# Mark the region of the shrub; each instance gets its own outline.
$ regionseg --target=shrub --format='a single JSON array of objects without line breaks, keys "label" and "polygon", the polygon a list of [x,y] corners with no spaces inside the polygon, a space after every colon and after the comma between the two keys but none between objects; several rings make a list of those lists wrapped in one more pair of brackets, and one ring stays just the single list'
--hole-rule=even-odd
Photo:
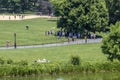
[{"label": "shrub", "polygon": [[4,58],[1,57],[0,60],[0,64],[4,64],[5,62]]},{"label": "shrub", "polygon": [[13,60],[9,59],[7,59],[7,64],[11,64],[14,63]]},{"label": "shrub", "polygon": [[114,25],[111,25],[110,29],[110,33],[105,37],[103,39],[102,52],[105,54],[109,55],[108,58],[109,60],[114,61],[114,59],[118,59],[120,62],[120,22],[118,22]]},{"label": "shrub", "polygon": [[72,56],[71,59],[71,64],[76,65],[80,65],[80,60],[79,56]]},{"label": "shrub", "polygon": [[28,64],[27,60],[20,60],[22,61],[18,62],[18,64],[23,66],[28,65]]}]

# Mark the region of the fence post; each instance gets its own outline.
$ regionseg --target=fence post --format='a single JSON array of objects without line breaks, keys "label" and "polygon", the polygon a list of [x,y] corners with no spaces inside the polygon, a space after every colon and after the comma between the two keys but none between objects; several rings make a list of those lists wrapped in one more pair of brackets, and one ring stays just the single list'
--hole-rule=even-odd
[{"label": "fence post", "polygon": [[16,49],[17,48],[16,41],[16,33],[14,33],[14,48]]}]

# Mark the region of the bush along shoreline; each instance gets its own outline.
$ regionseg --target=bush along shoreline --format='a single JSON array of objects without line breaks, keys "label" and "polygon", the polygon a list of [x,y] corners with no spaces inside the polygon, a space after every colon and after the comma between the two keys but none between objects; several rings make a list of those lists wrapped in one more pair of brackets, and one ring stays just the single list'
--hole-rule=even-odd
[{"label": "bush along shoreline", "polygon": [[4,60],[0,58],[0,77],[7,76],[22,76],[37,75],[51,75],[62,74],[77,73],[89,73],[104,72],[120,72],[120,67],[119,69],[120,63],[120,62],[108,62],[110,61],[106,62],[93,64],[88,63],[88,62],[83,64],[81,63],[78,64],[79,60],[80,61],[77,57],[75,58],[73,57],[70,62],[66,63],[56,63],[58,62],[52,63],[53,62],[47,63],[41,63],[27,64],[29,63],[25,60],[23,60],[19,62],[14,62],[10,59],[6,60]]}]

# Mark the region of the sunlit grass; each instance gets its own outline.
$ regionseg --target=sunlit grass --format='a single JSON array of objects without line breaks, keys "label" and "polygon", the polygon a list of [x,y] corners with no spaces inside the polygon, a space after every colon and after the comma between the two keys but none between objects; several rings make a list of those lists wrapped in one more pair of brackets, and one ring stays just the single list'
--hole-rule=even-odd
[{"label": "sunlit grass", "polygon": [[[56,18],[39,18],[35,19],[26,20],[14,21],[0,21],[0,46],[6,46],[6,41],[10,41],[11,45],[15,44],[14,43],[14,33],[16,33],[17,37],[16,36],[17,40],[17,45],[26,45],[41,44],[50,43],[57,42],[61,42],[61,39],[57,39],[54,35],[49,36],[45,36],[45,32],[49,30],[57,31],[55,30],[57,30],[56,25]],[[28,25],[29,27],[29,31],[28,29],[27,31],[25,26]]]},{"label": "sunlit grass", "polygon": [[101,44],[97,44],[97,43],[95,44],[83,44],[75,45],[63,46],[55,47],[39,48],[25,49],[21,49],[5,50],[1,50],[0,52],[0,56],[3,57],[9,58],[14,60],[17,61],[23,60],[27,60],[31,63],[32,62],[34,62],[34,60],[46,58],[45,59],[52,61],[50,62],[67,62],[69,61],[71,56],[73,55],[77,55],[81,58],[82,62],[84,62],[97,63],[102,62],[107,60],[105,55],[101,52],[101,47],[100,49]]}]

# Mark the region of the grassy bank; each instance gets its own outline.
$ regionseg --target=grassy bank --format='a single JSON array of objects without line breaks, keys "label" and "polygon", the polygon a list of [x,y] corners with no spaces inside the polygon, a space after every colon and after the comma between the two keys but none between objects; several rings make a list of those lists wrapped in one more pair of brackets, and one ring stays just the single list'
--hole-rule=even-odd
[{"label": "grassy bank", "polygon": [[[119,67],[120,65],[120,63],[118,62],[114,62],[112,63],[108,61],[107,60],[106,56],[101,52],[101,47],[100,49],[101,44],[100,43],[97,43],[93,44],[83,44],[75,45],[63,46],[55,47],[41,48],[23,49],[4,50],[1,50],[0,53],[1,60],[0,61],[0,76],[18,76],[35,75],[49,75],[65,73],[65,74],[72,73],[77,73],[81,72],[85,73],[92,72],[108,72],[108,71],[112,72],[116,71],[120,71]],[[80,63],[79,65],[75,65],[71,64],[71,60],[70,62],[71,56],[75,56],[74,55],[79,57],[80,59]],[[33,62],[38,59],[42,59],[44,58],[50,61],[49,63],[39,63]]]},{"label": "grassy bank", "polygon": [[70,63],[36,63],[29,65],[28,65],[26,61],[20,61],[22,62],[13,63],[9,63],[0,65],[0,74],[1,78],[3,76],[21,76],[36,75],[51,75],[62,74],[77,73],[91,73],[106,72],[119,72],[120,70],[119,65],[120,67],[120,63],[118,62],[106,62],[93,64],[89,63],[83,63],[85,64],[81,63],[80,65],[74,65]]},{"label": "grassy bank", "polygon": [[68,62],[69,58],[73,55],[78,55],[81,59],[84,62],[88,62],[93,63],[106,61],[106,57],[101,51],[101,47],[100,49],[101,44],[100,43],[96,43],[94,44],[85,44],[71,45],[63,46],[55,47],[39,48],[22,49],[14,49],[8,50],[10,49],[6,50],[0,50],[0,57],[4,57],[8,59],[12,59],[13,61],[17,61],[26,60],[30,63],[33,63],[35,60],[40,59],[44,59],[44,58],[52,62]]}]

